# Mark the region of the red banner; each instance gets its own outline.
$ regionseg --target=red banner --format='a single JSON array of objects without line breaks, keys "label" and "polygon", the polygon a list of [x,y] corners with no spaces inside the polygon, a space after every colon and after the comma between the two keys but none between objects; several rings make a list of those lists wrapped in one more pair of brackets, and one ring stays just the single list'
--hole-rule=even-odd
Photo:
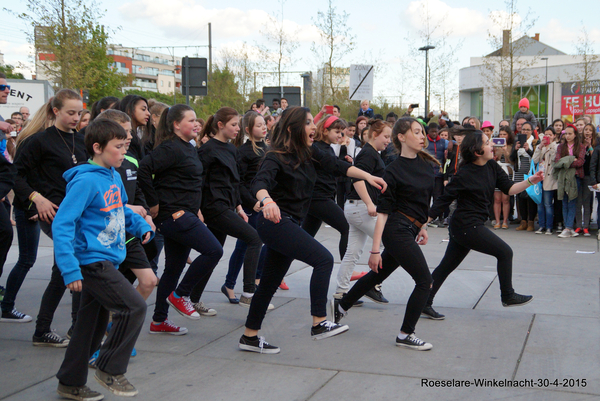
[{"label": "red banner", "polygon": [[591,94],[587,95],[582,95],[562,96],[561,109],[561,115],[579,115],[586,114],[591,115],[600,114],[600,94]]}]

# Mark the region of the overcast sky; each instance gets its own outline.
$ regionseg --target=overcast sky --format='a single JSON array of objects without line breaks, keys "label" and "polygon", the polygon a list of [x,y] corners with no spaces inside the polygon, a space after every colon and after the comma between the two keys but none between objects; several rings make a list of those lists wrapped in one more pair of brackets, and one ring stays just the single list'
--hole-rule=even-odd
[{"label": "overcast sky", "polygon": [[[424,68],[424,57],[415,60],[409,49],[427,44],[418,38],[424,7],[428,7],[434,23],[450,34],[447,43],[454,45],[463,40],[462,49],[456,53],[456,67],[468,67],[471,57],[478,57],[493,51],[487,40],[488,30],[491,26],[490,13],[506,10],[502,1],[465,0],[457,1],[425,0],[374,0],[368,1],[346,0],[333,0],[336,8],[349,14],[348,24],[356,38],[356,49],[344,59],[344,64],[368,64],[374,61],[385,68],[375,78],[375,94],[392,98],[404,92],[404,103],[422,102],[422,90],[419,83],[402,72],[401,68]],[[266,44],[261,32],[270,15],[281,16],[282,6],[280,1],[268,0],[251,2],[238,0],[219,2],[200,0],[105,0],[95,2],[107,12],[100,22],[118,31],[113,35],[112,42],[132,47],[202,45],[208,44],[207,23],[211,22],[215,58],[220,48],[234,48],[245,42],[249,45]],[[587,29],[590,39],[594,41],[595,52],[600,54],[600,1],[592,0],[581,4],[581,10],[569,10],[569,4],[576,4],[557,0],[521,0],[516,4],[523,19],[529,9],[537,19],[534,27],[526,33],[531,36],[540,32],[540,41],[569,54],[575,53],[575,44],[583,26]],[[327,2],[314,0],[288,1],[283,4],[283,16],[287,30],[301,42],[290,64],[284,67],[289,71],[316,70],[317,59],[311,52],[311,44],[319,40],[319,32],[313,23],[318,11],[326,10]],[[0,49],[7,63],[16,64],[22,62],[31,64],[30,51],[25,32],[28,28],[24,23],[3,13],[3,26],[0,32]],[[207,47],[193,48],[175,50],[178,56],[185,55],[207,57]],[[26,11],[21,1],[0,0],[1,6],[18,12]],[[287,83],[300,86],[302,81],[298,74],[290,74]],[[457,92],[458,78],[451,88]],[[27,77],[31,77],[31,70],[22,71]],[[167,49],[156,49],[162,52],[168,53]]]}]

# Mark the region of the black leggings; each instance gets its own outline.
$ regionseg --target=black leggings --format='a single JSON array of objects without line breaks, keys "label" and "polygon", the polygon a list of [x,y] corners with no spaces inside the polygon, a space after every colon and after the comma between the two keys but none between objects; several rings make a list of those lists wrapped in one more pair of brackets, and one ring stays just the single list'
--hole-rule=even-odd
[{"label": "black leggings", "polygon": [[302,228],[314,238],[319,229],[322,222],[324,222],[337,230],[340,234],[339,250],[340,258],[343,259],[348,244],[349,226],[343,211],[332,199],[312,199],[310,205],[308,213],[302,223]]},{"label": "black leggings", "polygon": [[518,206],[520,214],[522,220],[529,221],[533,222],[537,214],[538,205],[528,196],[525,197],[525,194],[522,193],[517,196],[518,202]]},{"label": "black leggings", "polygon": [[382,254],[382,267],[377,274],[371,271],[356,282],[355,284],[339,303],[343,309],[349,310],[353,304],[377,284],[380,284],[400,266],[415,280],[415,288],[410,296],[407,304],[401,331],[408,334],[414,333],[417,322],[429,296],[432,279],[430,272],[420,246],[414,241],[420,230],[400,213],[389,214],[383,233],[382,239],[385,249]]},{"label": "black leggings", "polygon": [[[231,210],[227,210],[217,216],[205,219],[207,226],[222,246],[223,246],[228,235],[241,240],[247,244],[247,249],[244,258],[244,264],[243,291],[247,293],[254,293],[256,286],[255,282],[256,278],[256,272],[260,254],[263,244],[257,232],[251,225],[247,223],[235,212]],[[210,274],[203,277],[196,285],[191,292],[190,299],[193,303],[199,302],[202,294],[210,278]]]},{"label": "black leggings", "polygon": [[488,255],[494,256],[497,260],[497,271],[501,292],[502,298],[510,297],[514,292],[512,285],[512,266],[513,252],[510,246],[483,225],[471,227],[458,229],[451,226],[449,227],[450,237],[449,243],[444,256],[438,267],[432,272],[433,285],[427,305],[431,306],[433,303],[433,299],[447,277],[457,268],[467,255],[471,249]]},{"label": "black leggings", "polygon": [[266,257],[260,284],[253,298],[245,325],[248,329],[260,330],[264,318],[269,304],[274,294],[288,270],[293,260],[297,259],[313,267],[310,283],[311,315],[318,317],[326,317],[327,292],[334,261],[333,256],[323,245],[307,234],[290,215],[283,214],[280,222],[276,224],[264,218],[262,212],[258,219],[257,230],[267,249]]}]

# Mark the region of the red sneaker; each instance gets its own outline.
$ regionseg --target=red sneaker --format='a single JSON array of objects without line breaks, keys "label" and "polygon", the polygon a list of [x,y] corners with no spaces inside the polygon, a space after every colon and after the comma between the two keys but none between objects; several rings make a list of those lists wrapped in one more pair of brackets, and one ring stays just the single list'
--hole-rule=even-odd
[{"label": "red sneaker", "polygon": [[183,335],[187,333],[187,328],[177,326],[168,320],[166,320],[159,324],[151,323],[149,333],[152,334],[164,334],[179,335]]},{"label": "red sneaker", "polygon": [[365,271],[366,272],[353,273],[350,280],[353,281],[359,280],[361,278],[367,274],[369,273]]},{"label": "red sneaker", "polygon": [[588,228],[584,228],[583,231],[583,235],[586,236],[590,236],[589,230]]},{"label": "red sneaker", "polygon": [[190,301],[188,297],[184,297],[176,298],[174,295],[174,291],[167,297],[167,302],[179,313],[183,316],[190,319],[195,320],[200,320],[200,315],[195,309]]},{"label": "red sneaker", "polygon": [[282,281],[279,287],[280,289],[285,290],[289,290],[289,286],[284,282],[286,281]]},{"label": "red sneaker", "polygon": [[575,233],[580,234],[582,232],[582,228],[576,228],[575,231]]}]

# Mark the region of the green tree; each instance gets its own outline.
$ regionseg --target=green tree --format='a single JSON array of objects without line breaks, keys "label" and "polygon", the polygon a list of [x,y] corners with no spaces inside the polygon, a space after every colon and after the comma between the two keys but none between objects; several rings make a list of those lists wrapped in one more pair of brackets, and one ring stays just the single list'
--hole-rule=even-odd
[{"label": "green tree", "polygon": [[[117,72],[112,65],[112,59],[106,55],[109,36],[104,27],[96,23],[103,15],[94,4],[85,0],[27,0],[26,7],[28,11],[17,16],[30,24],[32,29],[29,37],[35,48],[37,67],[42,69],[42,75],[46,75],[59,88],[89,89],[91,101],[110,95],[115,95],[119,88],[126,84],[129,78]],[[37,56],[41,53],[46,54],[43,60]]]},{"label": "green tree", "polygon": [[198,116],[203,118],[213,114],[219,109],[226,106],[231,107],[242,113],[246,111],[250,102],[238,91],[238,84],[235,78],[235,74],[226,67],[222,69],[217,66],[213,70],[212,74],[209,78],[208,85],[208,95],[199,99],[193,104]]},{"label": "green tree", "polygon": [[25,77],[20,73],[14,72],[14,67],[11,65],[6,64],[8,65],[0,65],[0,72],[5,74],[8,80],[9,79],[25,79]]}]

